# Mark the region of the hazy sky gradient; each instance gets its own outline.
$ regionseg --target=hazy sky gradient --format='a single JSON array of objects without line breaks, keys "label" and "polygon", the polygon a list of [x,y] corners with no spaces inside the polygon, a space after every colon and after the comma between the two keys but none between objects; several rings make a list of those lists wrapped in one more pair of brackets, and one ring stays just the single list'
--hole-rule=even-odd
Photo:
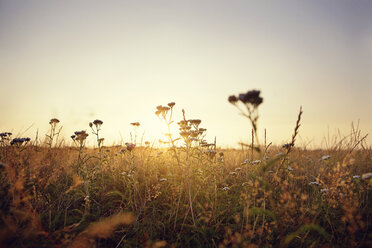
[{"label": "hazy sky gradient", "polygon": [[264,102],[260,109],[259,129],[267,128],[269,141],[279,144],[290,141],[300,104],[304,111],[299,142],[303,144],[311,141],[312,146],[320,145],[329,128],[331,136],[339,128],[344,134],[348,133],[351,122],[360,119],[360,127],[364,133],[372,133],[372,14],[372,1],[331,0],[307,1],[131,1],[8,1],[0,0],[0,81],[2,93],[0,100],[0,131],[10,131],[34,137],[37,129],[43,136],[47,129],[49,119],[55,117],[60,119],[67,137],[77,130],[88,129],[88,122],[98,119],[103,120],[103,133],[110,143],[121,141],[120,133],[125,142],[129,140],[130,122],[139,121],[142,125],[139,132],[145,131],[145,138],[152,140],[165,131],[154,112],[157,105],[175,101],[176,121],[180,120],[182,107],[186,110],[187,118],[202,118],[202,126],[208,129],[208,138],[211,142],[216,135],[220,145],[234,146],[240,141],[248,141],[250,133],[249,122],[238,114],[234,107],[227,102],[227,96],[253,89],[261,89]]}]

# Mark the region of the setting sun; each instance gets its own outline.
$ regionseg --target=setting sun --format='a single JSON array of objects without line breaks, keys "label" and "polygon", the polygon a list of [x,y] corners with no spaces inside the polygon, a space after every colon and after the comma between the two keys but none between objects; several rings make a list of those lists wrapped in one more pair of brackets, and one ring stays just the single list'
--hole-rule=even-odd
[{"label": "setting sun", "polygon": [[281,1],[209,0],[135,0],[77,0],[71,1],[43,0],[0,0],[0,81],[2,93],[0,99],[0,220],[0,247],[279,247],[371,247],[371,202],[372,64],[372,1],[285,0]]}]

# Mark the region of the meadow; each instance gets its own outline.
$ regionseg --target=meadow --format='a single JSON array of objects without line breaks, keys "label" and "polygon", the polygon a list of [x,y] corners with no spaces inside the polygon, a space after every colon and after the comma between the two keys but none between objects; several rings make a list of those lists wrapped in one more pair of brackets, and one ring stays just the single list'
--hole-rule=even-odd
[{"label": "meadow", "polygon": [[[273,145],[266,136],[262,137],[257,136],[259,114],[258,110],[263,101],[259,91],[254,90],[235,96],[229,96],[228,101],[246,118],[252,132],[250,144],[241,144],[241,149],[221,149],[215,141],[209,142],[205,140],[206,130],[199,119],[189,119],[183,110],[183,120],[173,120],[173,111],[177,111],[174,102],[156,107],[155,113],[169,130],[174,126],[178,126],[179,134],[166,133],[159,142],[162,146],[143,141],[136,136],[129,142],[116,146],[106,146],[100,132],[104,127],[104,122],[98,119],[86,124],[88,129],[76,131],[68,142],[58,137],[62,123],[56,118],[50,120],[50,131],[45,136],[33,140],[26,137],[16,137],[7,131],[0,134],[0,247],[202,247],[372,247],[371,219],[372,148],[366,144],[366,137],[355,126],[349,134],[338,138],[326,149],[311,150],[296,145],[296,138],[301,130],[302,108],[299,112],[290,143]],[[86,147],[87,138],[96,140],[94,147]],[[130,123],[135,130],[141,123]]]}]

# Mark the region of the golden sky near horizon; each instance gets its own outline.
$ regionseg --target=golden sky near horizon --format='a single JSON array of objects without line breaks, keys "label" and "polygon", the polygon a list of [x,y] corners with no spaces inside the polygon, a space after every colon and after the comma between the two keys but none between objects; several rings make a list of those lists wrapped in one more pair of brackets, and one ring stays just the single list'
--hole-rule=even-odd
[{"label": "golden sky near horizon", "polygon": [[[207,128],[207,138],[211,143],[216,135],[219,145],[233,147],[240,141],[248,142],[250,138],[250,125],[227,100],[228,96],[254,89],[260,90],[265,102],[260,106],[259,129],[261,136],[265,127],[269,141],[280,144],[290,141],[300,105],[304,111],[298,144],[313,146],[324,145],[324,137],[336,135],[338,129],[345,135],[349,134],[351,122],[360,120],[360,128],[364,134],[372,132],[372,1],[319,1],[195,1],[9,1],[1,0],[0,5],[0,81],[2,92],[0,99],[0,132],[9,131],[19,135],[34,138],[37,130],[42,137],[48,129],[48,123],[51,118],[58,118],[63,126],[63,133],[67,138],[76,130],[89,130],[88,123],[96,119],[103,120],[102,133],[106,140],[106,145],[129,141],[132,128],[129,123],[137,121],[141,123],[138,135],[144,134],[145,140],[158,140],[166,130],[154,113],[157,106],[175,101],[175,121],[182,119],[181,109],[185,109],[188,119],[202,119],[201,127]],[[93,143],[92,135],[88,138]]]}]

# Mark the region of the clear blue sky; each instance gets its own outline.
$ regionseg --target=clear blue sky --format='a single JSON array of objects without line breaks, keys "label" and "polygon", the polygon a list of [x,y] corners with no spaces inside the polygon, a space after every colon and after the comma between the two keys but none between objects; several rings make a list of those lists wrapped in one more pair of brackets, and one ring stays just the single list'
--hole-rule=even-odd
[{"label": "clear blue sky", "polygon": [[289,141],[296,119],[299,107],[303,105],[304,113],[299,142],[305,143],[312,140],[313,146],[320,145],[329,128],[331,136],[339,128],[344,135],[348,133],[351,122],[360,119],[360,127],[364,133],[372,133],[372,14],[372,1],[315,0],[309,1],[113,1],[34,1],[0,0],[0,81],[2,93],[0,100],[0,131],[8,131],[34,137],[38,128],[40,133],[46,133],[50,117],[60,118],[66,136],[77,130],[88,129],[88,122],[98,118],[104,121],[103,132],[109,143],[120,141],[122,136],[125,141],[129,140],[130,122],[139,121],[142,125],[139,132],[144,132],[147,139],[156,139],[164,130],[154,114],[156,105],[176,101],[176,120],[181,119],[181,109],[185,108],[188,118],[202,118],[202,126],[208,129],[208,137],[211,142],[216,135],[220,145],[234,146],[240,141],[249,141],[250,125],[227,101],[227,96],[253,89],[261,89],[264,102],[260,109],[259,129],[267,128],[268,139],[278,144]]}]

